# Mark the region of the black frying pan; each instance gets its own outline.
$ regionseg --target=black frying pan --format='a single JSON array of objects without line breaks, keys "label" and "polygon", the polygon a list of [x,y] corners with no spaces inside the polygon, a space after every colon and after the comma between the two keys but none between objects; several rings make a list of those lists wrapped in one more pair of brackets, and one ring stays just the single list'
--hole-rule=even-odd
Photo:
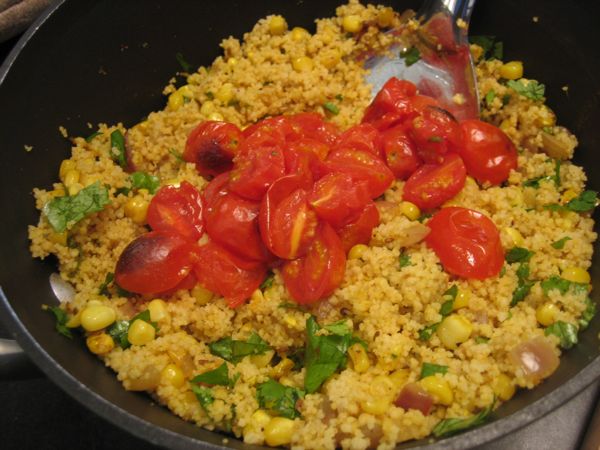
[{"label": "black frying pan", "polygon": [[[49,187],[55,179],[59,162],[68,155],[69,143],[58,134],[58,127],[63,124],[71,135],[88,135],[87,122],[123,123],[130,127],[150,111],[163,108],[164,98],[159,94],[169,78],[179,69],[174,55],[181,51],[193,65],[208,64],[219,54],[218,42],[229,35],[240,37],[262,16],[275,12],[283,14],[291,24],[311,28],[313,18],[333,15],[337,0],[251,1],[132,0],[124,1],[71,0],[57,3],[26,34],[0,70],[0,171],[2,175],[0,235],[0,309],[6,326],[37,365],[64,390],[102,416],[148,441],[174,448],[216,448],[222,445],[223,435],[202,430],[175,417],[164,408],[150,406],[149,397],[125,391],[114,375],[86,350],[81,340],[68,341],[55,332],[50,314],[41,311],[40,303],[54,303],[47,278],[55,269],[54,261],[33,261],[28,252],[27,225],[38,221],[30,189],[35,186]],[[480,0],[475,9],[471,33],[497,35],[504,41],[507,57],[525,60],[526,76],[544,81],[549,104],[558,114],[560,122],[572,130],[581,140],[575,161],[587,168],[590,189],[600,190],[600,75],[600,27],[600,4],[593,0],[559,1]],[[534,391],[520,391],[513,400],[500,407],[489,424],[426,448],[465,448],[478,445],[518,429],[566,402],[600,375],[600,317],[596,318],[588,329],[580,334],[580,345],[566,353],[557,372]],[[600,260],[595,256],[591,273],[596,286],[600,286]],[[397,9],[418,8],[418,2],[398,0],[392,3]],[[232,438],[226,446],[234,448],[251,448]],[[429,441],[407,443],[400,448],[429,445]],[[593,301],[600,303],[598,288],[592,292]],[[31,152],[24,151],[24,145],[34,146]],[[569,85],[568,95],[560,88]]]}]

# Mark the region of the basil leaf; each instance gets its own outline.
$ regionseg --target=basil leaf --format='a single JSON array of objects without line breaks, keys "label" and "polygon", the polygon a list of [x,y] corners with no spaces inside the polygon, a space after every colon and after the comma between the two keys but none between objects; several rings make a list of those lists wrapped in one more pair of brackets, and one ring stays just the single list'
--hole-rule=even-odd
[{"label": "basil leaf", "polygon": [[411,260],[410,255],[403,253],[401,253],[399,257],[399,264],[400,268],[405,268],[403,267],[411,266],[412,264]]},{"label": "basil leaf", "polygon": [[552,243],[551,246],[556,249],[563,249],[565,244],[567,241],[572,239],[571,237],[567,236],[564,237]]},{"label": "basil leaf", "polygon": [[556,187],[559,187],[561,183],[560,172],[561,165],[561,161],[558,159],[555,160],[555,164],[554,175],[550,178],[552,178],[554,182]]},{"label": "basil leaf", "polygon": [[400,53],[400,57],[404,60],[407,67],[408,67],[414,64],[419,60],[421,59],[421,55],[419,49],[415,47],[412,47]]},{"label": "basil leaf", "polygon": [[422,366],[420,377],[421,379],[436,374],[436,373],[445,374],[448,372],[448,367],[444,365],[439,365],[425,362]]},{"label": "basil leaf", "polygon": [[64,310],[57,306],[47,306],[45,309],[49,311],[54,315],[55,319],[55,329],[62,335],[72,340],[72,334],[70,329],[66,325],[69,319],[68,315]]},{"label": "basil leaf", "polygon": [[579,342],[577,337],[578,329],[576,325],[562,321],[557,321],[545,329],[545,335],[556,335],[559,339],[561,348],[565,349],[569,349]]},{"label": "basil leaf", "polygon": [[493,409],[495,403],[495,399],[492,404],[479,413],[468,418],[451,418],[442,420],[433,428],[432,432],[436,438],[448,436],[467,429],[483,424],[488,418]]},{"label": "basil leaf", "polygon": [[271,379],[257,386],[257,397],[260,407],[265,408],[276,413],[280,416],[292,419],[300,417],[300,413],[296,408],[296,404],[298,400],[304,397],[305,392],[293,387],[285,386],[274,380]]},{"label": "basil leaf", "polygon": [[219,385],[228,387],[232,387],[239,376],[235,376],[232,378],[229,377],[229,373],[227,363],[224,363],[216,369],[206,372],[202,374],[198,375],[191,380],[192,383],[202,383],[213,386],[215,385]]},{"label": "basil leaf", "polygon": [[123,135],[120,130],[117,129],[112,132],[110,136],[110,155],[114,162],[123,168],[127,167],[127,162],[125,144],[125,140]]},{"label": "basil leaf", "polygon": [[132,188],[137,190],[142,189],[146,189],[152,194],[154,194],[158,188],[160,184],[158,177],[144,172],[140,172],[138,171],[131,174],[129,178]]},{"label": "basil leaf", "polygon": [[438,322],[427,326],[419,331],[419,339],[422,341],[428,341],[435,332],[439,326],[441,322]]},{"label": "basil leaf", "polygon": [[183,157],[182,153],[179,152],[172,148],[169,151],[170,154],[178,161],[182,163],[186,161],[183,159]]},{"label": "basil leaf", "polygon": [[105,277],[104,281],[100,287],[98,293],[101,295],[110,296],[110,292],[108,290],[109,285],[113,284],[114,278],[114,273],[110,272],[108,272]]},{"label": "basil leaf", "polygon": [[442,294],[443,298],[447,299],[441,306],[439,311],[442,317],[446,317],[452,312],[455,300],[458,293],[458,289],[457,285],[453,285]]},{"label": "basil leaf", "polygon": [[474,339],[475,343],[477,344],[481,344],[488,343],[490,339],[490,338],[485,337],[481,336],[476,336]]},{"label": "basil leaf", "polygon": [[253,333],[247,341],[234,340],[230,337],[223,338],[215,342],[208,344],[211,354],[218,356],[229,362],[236,363],[240,361],[246,356],[263,354],[272,348],[257,334]]},{"label": "basil leaf", "polygon": [[484,53],[483,54],[484,59],[503,59],[503,42],[496,40],[496,36],[491,36],[481,35],[479,36],[469,36],[469,42],[478,46],[482,47]]},{"label": "basil leaf", "polygon": [[210,405],[214,402],[214,397],[212,393],[211,389],[199,386],[195,384],[191,384],[191,390],[196,396],[201,406],[205,411],[208,415],[208,409]]},{"label": "basil leaf", "polygon": [[588,297],[586,297],[585,302],[586,308],[583,312],[579,320],[579,326],[582,330],[588,327],[591,320],[592,320],[596,313],[597,308],[595,303]]},{"label": "basil leaf", "polygon": [[529,293],[535,282],[528,279],[530,272],[529,266],[526,262],[522,262],[519,266],[516,272],[518,278],[518,282],[517,286],[514,290],[510,306],[515,306],[519,302],[523,300]]},{"label": "basil leaf", "polygon": [[102,132],[98,131],[97,131],[85,138],[85,140],[88,144],[89,143],[96,137],[102,134]]},{"label": "basil leaf", "polygon": [[506,85],[516,91],[519,94],[534,101],[543,100],[545,92],[545,85],[537,82],[536,80],[529,80],[527,84],[524,83],[523,80],[508,80]]},{"label": "basil leaf", "polygon": [[268,289],[273,285],[274,279],[274,275],[271,271],[265,278],[264,280],[259,287],[260,291],[264,291]]},{"label": "basil leaf", "polygon": [[348,327],[346,318],[341,320],[324,326],[322,327],[331,333],[339,336],[343,336],[351,334],[352,330]]},{"label": "basil leaf", "polygon": [[335,115],[338,115],[340,111],[338,106],[331,102],[327,102],[323,104],[323,107],[328,111]]},{"label": "basil leaf", "polygon": [[191,73],[193,70],[193,66],[189,63],[186,60],[181,52],[177,52],[175,56],[176,59],[179,64],[184,72]]},{"label": "basil leaf", "polygon": [[126,320],[119,320],[114,323],[107,329],[107,333],[113,338],[113,341],[123,349],[129,348],[130,344],[128,340],[128,331],[130,323]]},{"label": "basil leaf", "polygon": [[597,194],[595,191],[588,190],[583,192],[577,197],[573,199],[566,204],[566,208],[572,211],[577,212],[587,212],[593,210],[598,203]]},{"label": "basil leaf", "polygon": [[544,295],[548,296],[549,291],[554,290],[559,290],[562,295],[566,294],[571,286],[572,282],[568,280],[562,278],[558,276],[553,276],[548,279],[541,282],[540,284],[543,290]]},{"label": "basil leaf", "polygon": [[46,216],[50,224],[56,232],[61,233],[70,228],[85,217],[90,214],[101,211],[110,201],[107,187],[102,186],[98,181],[80,190],[75,196],[66,196],[54,198],[44,206],[43,212]]},{"label": "basil leaf", "polygon": [[514,247],[506,253],[505,258],[506,262],[510,263],[521,262],[527,262],[530,260],[534,253],[525,248],[519,247]]}]

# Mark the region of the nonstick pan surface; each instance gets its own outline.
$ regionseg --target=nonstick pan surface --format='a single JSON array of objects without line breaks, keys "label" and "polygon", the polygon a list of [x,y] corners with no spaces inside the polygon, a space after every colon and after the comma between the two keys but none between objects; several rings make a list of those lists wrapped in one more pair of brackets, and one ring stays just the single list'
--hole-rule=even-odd
[{"label": "nonstick pan surface", "polygon": [[[165,409],[153,404],[147,396],[125,391],[112,372],[86,350],[82,341],[65,339],[54,331],[53,319],[39,307],[43,303],[55,304],[47,278],[55,269],[55,262],[33,260],[28,252],[27,225],[38,221],[31,191],[34,186],[49,187],[54,180],[60,161],[69,155],[70,143],[59,134],[58,126],[66,126],[70,135],[88,135],[87,123],[122,123],[130,127],[147,114],[164,106],[161,90],[179,68],[174,54],[181,52],[192,65],[209,64],[219,53],[219,40],[230,35],[241,37],[260,17],[276,12],[284,15],[291,25],[313,28],[313,18],[331,16],[339,2],[332,0],[257,1],[113,0],[73,0],[56,3],[25,35],[0,70],[0,142],[2,146],[0,204],[3,213],[0,222],[0,277],[2,317],[6,325],[35,363],[70,395],[112,422],[148,441],[172,448],[217,448],[223,445],[223,435],[206,431],[180,420]],[[600,191],[600,59],[599,3],[590,0],[573,2],[551,1],[484,0],[477,3],[471,28],[472,34],[492,34],[503,40],[507,59],[523,59],[528,77],[544,81],[549,105],[558,113],[559,122],[573,131],[581,141],[575,161],[586,168],[589,179],[588,188]],[[421,445],[430,448],[466,448],[478,445],[518,429],[566,402],[600,375],[600,316],[580,336],[580,344],[563,355],[558,371],[534,391],[522,391],[495,413],[492,421],[485,426],[433,444],[428,441],[406,443],[400,449]],[[418,8],[419,2],[398,0],[390,3],[397,9]],[[600,263],[596,255],[591,272],[593,280],[600,287]],[[230,438],[227,447],[244,449],[255,448]],[[591,293],[593,301],[600,303],[597,290]],[[34,147],[27,153],[24,146]]]}]

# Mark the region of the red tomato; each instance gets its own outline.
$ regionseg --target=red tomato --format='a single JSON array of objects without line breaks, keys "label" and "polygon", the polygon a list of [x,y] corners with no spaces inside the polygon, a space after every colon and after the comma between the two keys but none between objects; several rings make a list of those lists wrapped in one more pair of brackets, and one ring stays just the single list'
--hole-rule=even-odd
[{"label": "red tomato", "polygon": [[356,182],[365,182],[371,198],[375,198],[381,195],[390,186],[394,179],[394,175],[382,160],[378,157],[368,152],[357,150],[338,150],[329,154],[326,164],[330,171],[349,174]]},{"label": "red tomato", "polygon": [[426,108],[430,106],[441,108],[440,104],[437,100],[432,97],[424,95],[416,95],[410,98],[410,102],[412,106],[416,113],[421,113]]},{"label": "red tomato", "polygon": [[286,141],[290,142],[299,139],[303,136],[302,131],[294,127],[290,121],[288,116],[281,115],[281,116],[268,117],[244,129],[243,132],[244,137],[248,137],[259,131],[264,131],[268,133],[275,134],[280,138],[282,142]]},{"label": "red tomato", "polygon": [[260,130],[249,136],[240,147],[234,162],[234,167],[230,174],[229,188],[233,192],[250,200],[260,201],[271,184],[279,178],[285,175],[285,163],[283,151],[283,142],[275,132]]},{"label": "red tomato", "polygon": [[301,113],[288,116],[288,119],[293,128],[302,135],[302,137],[314,139],[324,143],[329,146],[332,146],[335,142],[339,133],[336,125],[330,122],[326,122],[323,116],[317,113],[312,112],[310,113]]},{"label": "red tomato", "polygon": [[279,179],[270,187],[261,204],[259,220],[260,231],[263,241],[269,250],[278,257],[285,259],[293,259],[305,254],[315,235],[318,222],[317,215],[309,206],[307,202],[307,191],[306,178],[298,175],[289,175]]},{"label": "red tomato", "polygon": [[141,236],[132,241],[124,250],[118,259],[115,271],[115,280],[118,285],[127,291],[143,294],[149,294],[167,291],[178,285],[190,273],[192,266],[190,255],[195,245],[184,237],[174,232],[166,231],[152,231]]},{"label": "red tomato", "polygon": [[455,196],[463,188],[466,178],[466,169],[461,157],[451,152],[445,156],[442,164],[425,164],[421,167],[409,177],[404,186],[403,193],[403,199],[412,202],[420,208],[424,210],[432,209],[438,207]]},{"label": "red tomato", "polygon": [[301,258],[286,262],[282,269],[282,274],[286,288],[294,300],[301,304],[309,304],[329,295],[340,285],[344,275],[346,258],[340,239],[328,223],[320,223],[316,236],[311,244],[307,254]]},{"label": "red tomato", "polygon": [[379,130],[382,131],[411,117],[415,114],[410,102],[410,98],[416,94],[416,86],[411,82],[393,77],[387,81],[366,110],[362,120],[363,123],[370,123]]},{"label": "red tomato", "polygon": [[385,157],[385,161],[397,179],[406,180],[422,163],[417,154],[416,147],[413,141],[407,134],[404,126],[400,125],[387,130],[382,134],[383,150]]},{"label": "red tomato", "polygon": [[209,204],[216,200],[217,197],[222,196],[229,192],[228,186],[229,182],[229,173],[227,172],[217,176],[207,184],[202,193],[204,198],[205,204]]},{"label": "red tomato", "polygon": [[334,150],[346,149],[366,151],[374,154],[379,157],[381,156],[381,134],[371,123],[363,123],[362,124],[356,125],[350,128],[340,135],[335,143]]},{"label": "red tomato", "polygon": [[463,145],[458,151],[465,164],[468,173],[481,183],[489,183],[493,185],[497,185],[507,180],[511,170],[517,168],[518,155],[515,146],[505,133],[495,126],[478,120],[463,120],[460,125],[463,133]]},{"label": "red tomato", "polygon": [[479,212],[470,209],[458,207],[447,207],[437,212],[426,224],[432,230],[425,239],[426,243],[436,254],[447,272],[460,277],[466,278],[483,279],[498,275],[504,263],[504,254],[501,243],[499,232],[494,223],[487,217]]},{"label": "red tomato", "polygon": [[230,307],[234,308],[242,304],[260,285],[266,276],[266,267],[259,263],[249,263],[239,258],[212,241],[202,246],[197,248],[194,254],[194,272],[200,284],[207,289],[224,297],[228,303]]},{"label": "red tomato", "polygon": [[312,190],[308,196],[308,202],[320,218],[326,221],[336,229],[357,219],[367,203],[371,200],[369,190],[364,182],[355,182],[350,175],[343,173],[330,173],[315,183]]},{"label": "red tomato", "polygon": [[204,205],[200,194],[194,186],[184,180],[179,187],[170,185],[160,188],[150,202],[147,213],[147,222],[153,230],[166,231],[170,231],[175,232],[191,240],[198,240],[202,235],[204,231],[203,213]]},{"label": "red tomato", "polygon": [[197,280],[192,270],[181,282],[180,282],[174,287],[166,291],[161,292],[156,294],[156,296],[162,298],[166,298],[170,297],[180,290],[190,290],[197,285]]},{"label": "red tomato", "polygon": [[233,165],[233,159],[243,139],[242,131],[233,124],[224,122],[206,121],[199,124],[190,134],[187,140],[183,156],[186,161],[195,163],[197,171],[203,176],[214,176],[231,169]]},{"label": "red tomato", "polygon": [[433,106],[426,106],[419,115],[412,119],[411,127],[409,129],[409,134],[417,146],[417,152],[422,159],[427,163],[440,163],[445,154],[452,151],[456,151],[462,146],[462,134],[458,123],[454,117],[448,112],[441,108]]},{"label": "red tomato", "polygon": [[306,138],[302,138],[288,144],[284,152],[285,164],[285,172],[289,175],[299,174],[306,176],[309,181],[319,178],[328,171],[323,162],[329,152],[329,147],[325,144],[314,139]]},{"label": "red tomato", "polygon": [[371,201],[366,205],[358,218],[354,221],[336,230],[342,242],[343,247],[346,253],[356,244],[367,244],[370,242],[372,235],[372,231],[379,223],[380,218],[378,210],[375,204]]}]

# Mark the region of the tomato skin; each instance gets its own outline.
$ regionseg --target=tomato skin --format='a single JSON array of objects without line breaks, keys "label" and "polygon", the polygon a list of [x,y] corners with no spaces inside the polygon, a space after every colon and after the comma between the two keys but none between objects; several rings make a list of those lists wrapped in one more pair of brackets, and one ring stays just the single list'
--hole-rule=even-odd
[{"label": "tomato skin", "polygon": [[426,224],[432,230],[425,239],[426,243],[436,254],[447,272],[463,278],[483,279],[498,275],[504,263],[504,255],[499,232],[495,225],[488,217],[477,211],[460,207],[447,207],[437,212]]},{"label": "tomato skin", "polygon": [[188,239],[193,240],[198,240],[202,235],[204,231],[204,226],[203,215],[204,205],[201,194],[195,187],[186,181],[183,181],[179,187],[168,185],[159,189],[150,202],[147,213],[147,222],[153,230],[177,232]]},{"label": "tomato skin", "polygon": [[307,202],[308,191],[310,187],[307,183],[306,178],[300,175],[289,175],[281,178],[271,185],[261,203],[259,220],[260,234],[265,245],[275,255],[284,259],[293,259],[305,254],[315,236],[318,220],[316,213],[310,208]]},{"label": "tomato skin", "polygon": [[300,113],[288,116],[289,122],[294,129],[304,137],[317,140],[331,147],[335,142],[339,134],[339,131],[336,125],[330,122],[326,122],[324,117],[318,113],[310,112]]},{"label": "tomato skin", "polygon": [[381,158],[382,154],[381,152],[382,142],[381,134],[371,123],[363,123],[352,127],[351,127],[339,136],[333,148],[334,150],[345,150],[343,149],[359,150],[369,152]]},{"label": "tomato skin", "polygon": [[197,171],[203,176],[215,176],[231,169],[233,165],[233,159],[243,139],[242,131],[233,124],[225,122],[215,121],[206,121],[201,123],[192,131],[188,137],[183,155],[183,160],[195,163]]},{"label": "tomato skin", "polygon": [[408,135],[404,126],[396,126],[385,131],[382,135],[382,147],[385,161],[396,178],[405,180],[423,163],[417,154],[416,146],[412,140]]},{"label": "tomato skin", "polygon": [[207,289],[224,297],[232,309],[244,303],[260,285],[266,276],[266,266],[259,263],[250,263],[236,256],[212,241],[197,248],[194,253],[194,272],[200,284]]},{"label": "tomato skin", "polygon": [[498,128],[490,124],[474,119],[462,121],[460,125],[463,135],[463,145],[458,151],[464,162],[468,173],[481,183],[486,183],[497,185],[507,180],[511,170],[517,168],[518,153],[514,145],[508,136]]},{"label": "tomato skin", "polygon": [[269,117],[253,124],[243,130],[243,136],[246,138],[258,132],[265,132],[274,135],[283,142],[291,142],[299,139],[303,136],[300,130],[294,127],[290,121],[289,116],[281,115],[279,116]]},{"label": "tomato skin", "polygon": [[342,241],[342,245],[346,254],[354,245],[361,244],[368,244],[371,239],[373,229],[379,224],[380,218],[378,210],[374,202],[368,202],[356,220],[336,230],[338,235]]},{"label": "tomato skin", "polygon": [[300,175],[304,176],[311,182],[322,177],[327,171],[324,161],[330,149],[328,145],[314,139],[308,138],[301,138],[299,140],[289,143],[285,149],[284,154],[286,175]]},{"label": "tomato skin", "polygon": [[409,134],[415,143],[417,148],[417,153],[422,158],[425,163],[440,163],[444,155],[450,152],[455,152],[462,146],[462,134],[458,123],[454,117],[447,111],[441,108],[433,106],[426,106],[419,115],[412,119],[411,125],[409,129]]},{"label": "tomato skin", "polygon": [[228,186],[229,182],[229,172],[224,173],[219,175],[212,179],[206,186],[202,192],[203,197],[205,205],[211,204],[213,202],[219,197],[224,195],[229,192]]},{"label": "tomato skin", "polygon": [[382,131],[411,117],[416,113],[411,105],[410,98],[416,94],[416,87],[412,82],[391,77],[384,85],[375,97],[372,103],[368,106],[362,119],[362,123],[369,123],[379,130]]},{"label": "tomato skin", "polygon": [[331,226],[326,223],[322,222],[317,230],[316,237],[312,242],[306,255],[301,258],[286,262],[282,268],[282,274],[286,288],[294,300],[300,304],[310,304],[331,294],[341,283],[345,272],[346,256],[340,239]]},{"label": "tomato skin", "polygon": [[149,294],[163,292],[173,288],[188,276],[192,267],[190,255],[195,245],[184,237],[174,232],[166,231],[153,231],[140,236],[131,242],[124,250],[118,259],[115,271],[115,281],[122,289],[141,294]]},{"label": "tomato skin", "polygon": [[451,153],[445,156],[442,164],[424,164],[415,172],[409,177],[404,186],[402,199],[413,203],[423,210],[429,210],[438,207],[458,194],[463,188],[466,178],[466,168],[461,158],[457,154]]}]

